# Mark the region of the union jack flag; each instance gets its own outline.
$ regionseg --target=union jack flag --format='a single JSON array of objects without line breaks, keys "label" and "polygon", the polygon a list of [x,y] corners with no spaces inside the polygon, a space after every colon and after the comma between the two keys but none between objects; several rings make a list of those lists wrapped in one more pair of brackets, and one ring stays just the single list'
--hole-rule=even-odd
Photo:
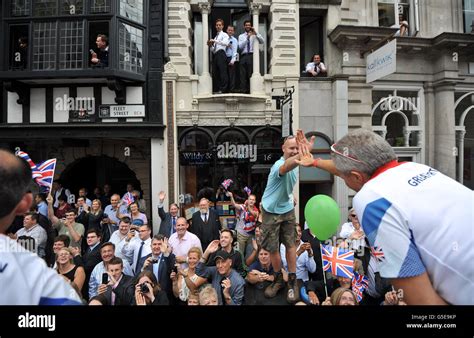
[{"label": "union jack flag", "polygon": [[46,192],[50,190],[52,185],[56,165],[57,161],[54,159],[47,160],[37,165],[32,161],[29,155],[25,152],[21,151],[17,151],[16,155],[27,161],[32,171],[32,177],[39,186],[46,188]]},{"label": "union jack flag", "polygon": [[35,180],[40,177],[41,177],[41,173],[38,172],[37,167],[28,154],[28,153],[21,151],[17,151],[15,155],[25,160],[29,165],[32,171],[32,178]]},{"label": "union jack flag", "polygon": [[251,195],[251,189],[246,186],[245,188],[244,186],[244,191],[248,194],[246,195]]},{"label": "union jack flag", "polygon": [[129,192],[128,192],[124,195],[123,200],[126,204],[127,206],[134,202],[134,196]]},{"label": "union jack flag", "polygon": [[363,292],[367,287],[368,289],[368,281],[367,277],[357,274],[359,273],[354,272],[354,276],[352,280],[352,291],[356,292],[357,298],[358,303],[362,300],[363,296]]},{"label": "union jack flag", "polygon": [[56,159],[49,159],[37,165],[37,171],[40,175],[40,177],[36,178],[36,183],[40,186],[46,187],[48,192],[50,190],[53,182],[54,174],[57,161]]},{"label": "union jack flag", "polygon": [[230,179],[227,179],[222,182],[222,186],[227,190],[228,190],[229,186],[234,182]]},{"label": "union jack flag", "polygon": [[352,278],[353,276],[354,252],[346,249],[341,248],[337,248],[330,246],[321,245],[322,258],[324,271],[329,271],[334,275],[353,279]]},{"label": "union jack flag", "polygon": [[371,255],[378,261],[383,261],[385,258],[384,254],[381,247],[380,247],[375,246],[371,247]]}]

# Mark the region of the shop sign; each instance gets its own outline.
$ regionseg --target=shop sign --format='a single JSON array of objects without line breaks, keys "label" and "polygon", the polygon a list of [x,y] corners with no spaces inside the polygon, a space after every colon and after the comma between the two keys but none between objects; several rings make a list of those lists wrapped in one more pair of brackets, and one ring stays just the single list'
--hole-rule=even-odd
[{"label": "shop sign", "polygon": [[370,83],[390,74],[394,73],[396,70],[396,38],[389,43],[373,52],[367,56],[366,75],[366,82]]},{"label": "shop sign", "polygon": [[180,157],[180,163],[183,165],[190,164],[194,164],[196,165],[201,164],[205,164],[210,163],[213,159],[213,153],[210,151],[181,151],[179,155]]}]

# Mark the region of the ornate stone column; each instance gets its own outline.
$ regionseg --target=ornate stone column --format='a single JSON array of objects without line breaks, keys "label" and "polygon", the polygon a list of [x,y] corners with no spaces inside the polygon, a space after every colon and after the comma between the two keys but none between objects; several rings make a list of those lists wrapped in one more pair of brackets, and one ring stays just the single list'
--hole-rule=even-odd
[{"label": "ornate stone column", "polygon": [[[263,78],[260,72],[259,44],[258,39],[255,38],[253,44],[253,71],[252,75],[250,79],[250,86],[251,94],[263,94],[264,90],[263,85]],[[259,14],[262,7],[262,4],[250,3],[250,11],[252,15],[252,20],[254,29],[258,34],[259,20]]]},{"label": "ornate stone column", "polygon": [[208,27],[208,18],[210,13],[211,7],[208,2],[202,2],[198,4],[202,17],[202,24],[203,32],[202,37],[203,53],[202,57],[203,63],[203,70],[200,76],[198,90],[199,94],[211,94],[212,90],[212,79],[210,75],[209,68],[209,48],[207,44],[209,34]]}]

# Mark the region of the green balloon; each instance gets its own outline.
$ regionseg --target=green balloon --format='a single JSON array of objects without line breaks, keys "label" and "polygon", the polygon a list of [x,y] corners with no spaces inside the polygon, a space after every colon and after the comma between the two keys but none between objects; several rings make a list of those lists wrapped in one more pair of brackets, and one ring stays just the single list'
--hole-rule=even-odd
[{"label": "green balloon", "polygon": [[304,213],[307,224],[313,234],[321,241],[328,239],[335,234],[340,223],[340,210],[335,200],[329,196],[320,194],[312,197],[307,203],[305,207]]}]

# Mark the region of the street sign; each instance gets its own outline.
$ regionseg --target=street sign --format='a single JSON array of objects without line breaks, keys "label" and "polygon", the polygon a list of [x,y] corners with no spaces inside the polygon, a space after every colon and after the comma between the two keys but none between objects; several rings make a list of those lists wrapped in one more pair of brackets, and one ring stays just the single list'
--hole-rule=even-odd
[{"label": "street sign", "polygon": [[283,103],[281,108],[282,114],[282,137],[284,138],[290,135],[290,129],[291,125],[290,112],[292,101],[293,100],[288,100],[284,103]]},{"label": "street sign", "polygon": [[390,74],[394,73],[396,70],[396,38],[390,42],[367,56],[366,73],[366,83],[370,83]]},{"label": "street sign", "polygon": [[126,118],[133,117],[145,117],[145,105],[101,105],[99,109],[99,118],[111,118],[128,117]]}]

